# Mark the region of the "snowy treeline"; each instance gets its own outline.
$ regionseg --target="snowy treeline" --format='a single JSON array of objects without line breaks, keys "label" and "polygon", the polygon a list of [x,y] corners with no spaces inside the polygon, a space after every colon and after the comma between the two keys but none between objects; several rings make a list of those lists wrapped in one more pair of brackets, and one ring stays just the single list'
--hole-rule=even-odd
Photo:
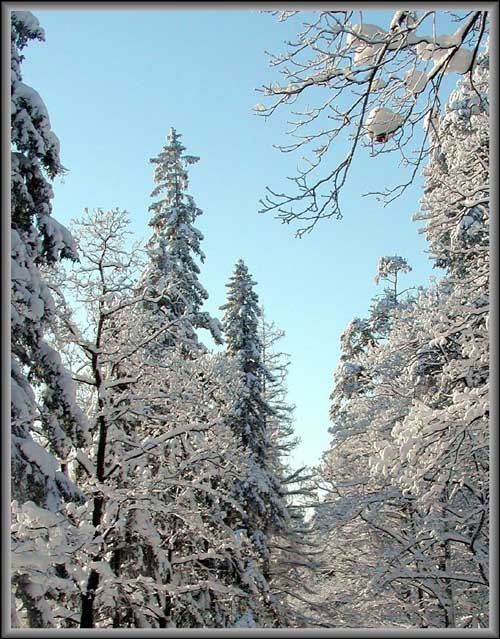
[{"label": "snowy treeline", "polygon": [[332,441],[317,472],[322,496],[314,518],[318,537],[326,540],[323,566],[314,579],[325,623],[346,626],[455,627],[476,628],[489,626],[489,400],[489,168],[488,56],[479,56],[472,78],[460,80],[442,115],[434,124],[424,193],[416,219],[424,222],[430,255],[446,275],[431,287],[404,291],[404,274],[410,267],[399,255],[381,258],[375,280],[386,285],[382,293],[374,299],[367,317],[353,319],[341,337],[342,352],[331,397]]},{"label": "snowy treeline", "polygon": [[[412,268],[402,256],[382,256],[374,280],[385,287],[364,318],[355,318],[344,331],[331,399],[332,441],[317,469],[291,468],[288,458],[294,448],[293,407],[287,399],[288,356],[279,350],[283,332],[264,315],[252,276],[243,260],[236,262],[219,320],[202,309],[209,295],[202,284],[203,236],[194,223],[202,213],[189,193],[189,168],[199,160],[188,154],[174,128],[155,159],[149,238],[145,246],[132,242],[127,211],[90,209],[67,230],[51,216],[51,180],[64,173],[47,109],[36,91],[22,82],[23,51],[32,39],[44,40],[44,31],[30,12],[12,11],[12,147],[11,339],[12,481],[11,485],[12,627],[38,628],[414,627],[488,627],[489,453],[488,429],[489,151],[488,55],[478,54],[472,74],[461,79],[442,113],[431,121],[425,190],[416,219],[424,223],[430,254],[446,275],[428,288],[406,289],[403,276]],[[353,28],[351,39],[374,36]],[[222,348],[216,352],[203,341],[207,336]]]}]

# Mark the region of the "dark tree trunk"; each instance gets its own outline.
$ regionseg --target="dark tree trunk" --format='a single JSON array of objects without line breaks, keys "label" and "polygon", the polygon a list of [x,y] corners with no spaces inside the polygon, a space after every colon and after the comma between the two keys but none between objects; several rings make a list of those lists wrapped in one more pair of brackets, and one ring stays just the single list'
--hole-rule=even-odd
[{"label": "dark tree trunk", "polygon": [[[102,385],[102,378],[98,363],[98,356],[94,353],[92,362],[94,377],[98,394],[98,404],[101,414],[98,420],[99,428],[99,435],[97,451],[96,475],[99,482],[104,484],[105,478],[105,461],[107,438],[107,426],[105,418],[103,414],[104,404],[100,392]],[[80,628],[95,628],[94,609],[94,602],[97,588],[99,584],[99,574],[96,570],[91,570],[88,580],[86,589],[81,596],[81,611]],[[104,505],[104,497],[101,493],[94,497],[93,504],[92,522],[94,527],[98,529],[101,523]],[[100,345],[100,337],[103,321],[101,317],[98,330],[98,337],[96,341],[97,345]],[[98,554],[90,558],[93,561],[98,561],[102,559]]]},{"label": "dark tree trunk", "polygon": [[[167,623],[171,621],[172,609],[172,598],[168,591],[165,595],[165,602],[163,610],[164,616],[159,619],[159,628],[167,628]],[[168,559],[170,566],[172,566],[173,550],[169,548],[168,555]],[[171,583],[172,577],[171,569],[167,577],[165,583]]]},{"label": "dark tree trunk", "polygon": [[94,628],[94,605],[95,593],[99,583],[99,574],[94,570],[92,570],[88,579],[86,592],[82,594],[81,602],[82,602],[81,618],[80,627],[83,628]]}]

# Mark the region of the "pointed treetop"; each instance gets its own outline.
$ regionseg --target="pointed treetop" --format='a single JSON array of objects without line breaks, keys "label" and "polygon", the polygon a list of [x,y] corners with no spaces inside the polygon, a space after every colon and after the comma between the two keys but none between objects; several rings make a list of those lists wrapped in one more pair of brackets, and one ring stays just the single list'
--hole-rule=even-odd
[{"label": "pointed treetop", "polygon": [[[155,188],[151,194],[153,198],[166,190],[165,202],[167,206],[177,205],[183,200],[188,187],[188,176],[187,167],[199,161],[199,157],[184,154],[185,148],[180,141],[182,136],[172,126],[167,136],[165,144],[159,154],[155,157],[150,159],[150,163],[155,164],[156,168],[154,174],[154,178]],[[152,205],[149,210],[154,209],[156,205]]]},{"label": "pointed treetop", "polygon": [[[256,285],[258,282],[254,281],[249,271],[247,266],[242,258],[239,258],[235,264],[234,270],[233,277],[240,279],[248,280],[251,286]],[[230,282],[225,286],[231,286]]]},{"label": "pointed treetop", "polygon": [[249,275],[248,267],[246,265],[243,259],[239,258],[236,262],[234,268],[234,275]]},{"label": "pointed treetop", "polygon": [[230,356],[239,358],[244,362],[243,367],[246,372],[253,371],[258,359],[261,348],[258,333],[258,319],[260,315],[259,298],[253,287],[257,284],[252,278],[244,261],[240,258],[235,265],[234,271],[226,286],[228,290],[226,303],[219,308],[224,311],[223,324],[226,340],[227,351]]},{"label": "pointed treetop", "polygon": [[170,127],[169,131],[166,137],[166,139],[167,145],[174,146],[178,146],[182,148],[182,150],[185,150],[185,147],[180,143],[180,139],[182,136],[182,134],[178,133],[174,127]]},{"label": "pointed treetop", "polygon": [[243,258],[240,257],[236,262],[235,265],[235,271],[240,270],[244,271],[244,272],[248,273],[248,268],[245,263],[243,259]]},{"label": "pointed treetop", "polygon": [[229,303],[238,300],[238,303],[243,304],[247,307],[251,306],[254,307],[254,312],[256,316],[260,316],[260,309],[258,305],[258,297],[253,288],[257,283],[252,277],[243,259],[239,258],[235,264],[234,271],[226,286],[229,289],[228,294],[228,303],[220,307],[223,310],[227,310]]}]

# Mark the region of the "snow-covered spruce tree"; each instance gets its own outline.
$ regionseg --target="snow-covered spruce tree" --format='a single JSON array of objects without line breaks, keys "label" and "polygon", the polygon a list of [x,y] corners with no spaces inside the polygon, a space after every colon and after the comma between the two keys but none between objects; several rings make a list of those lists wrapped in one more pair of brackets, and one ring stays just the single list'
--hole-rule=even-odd
[{"label": "snow-covered spruce tree", "polygon": [[[177,387],[177,379],[171,379],[171,375],[177,376],[177,370],[184,365],[175,358],[199,358],[205,349],[198,340],[197,330],[202,328],[209,330],[216,343],[221,343],[220,323],[201,310],[207,294],[198,280],[199,270],[197,260],[205,260],[201,248],[202,235],[193,225],[200,212],[188,192],[188,167],[199,159],[185,154],[185,150],[176,131],[171,129],[165,146],[157,157],[150,161],[156,165],[153,197],[162,196],[149,207],[153,214],[150,224],[155,232],[146,247],[150,262],[141,277],[137,287],[146,297],[143,307],[146,328],[153,331],[167,323],[168,327],[160,340],[152,340],[145,354],[150,366],[161,365],[166,360],[169,364],[161,376],[162,392],[170,396],[172,387]],[[189,462],[190,445],[180,437],[178,442],[172,443],[174,450],[172,459],[183,469]],[[173,522],[172,540],[172,553],[182,553],[185,539],[183,521],[178,519]],[[176,568],[169,577],[178,587],[189,587],[183,583],[182,569]],[[169,617],[169,622],[182,626],[189,625],[188,618],[185,614],[174,619]],[[203,401],[198,406],[198,415],[193,414],[193,418],[204,419]],[[164,495],[166,499],[177,500],[176,491]],[[203,495],[198,498],[207,503],[199,504],[199,508],[206,508],[209,501]],[[216,380],[205,380],[207,388],[211,388]],[[197,374],[200,378],[199,383],[203,385],[203,373],[201,368]],[[153,404],[150,408],[154,413],[160,408]],[[200,617],[191,621],[199,626]],[[173,610],[175,606],[169,603],[167,607]],[[207,618],[207,625],[214,623]]]},{"label": "snow-covered spruce tree", "polygon": [[278,328],[275,323],[267,320],[263,306],[257,328],[262,349],[261,359],[264,366],[270,374],[262,379],[262,390],[264,399],[272,411],[266,419],[269,447],[269,462],[280,483],[290,518],[288,527],[270,539],[268,545],[270,552],[270,581],[273,592],[279,597],[286,608],[287,626],[304,627],[310,625],[311,619],[305,616],[303,603],[307,601],[309,591],[308,584],[311,580],[311,571],[318,568],[315,546],[311,538],[311,528],[305,519],[305,506],[310,506],[314,499],[314,495],[311,472],[305,467],[293,469],[289,462],[289,457],[299,442],[294,433],[294,406],[289,403],[287,381],[290,362],[289,355],[279,350],[279,342],[285,335],[284,331]]},{"label": "snow-covered spruce tree", "polygon": [[181,136],[172,127],[167,137],[167,142],[157,157],[150,160],[156,166],[154,176],[155,188],[150,196],[159,198],[148,207],[152,214],[149,224],[153,229],[153,234],[146,246],[149,262],[139,281],[139,288],[147,293],[147,300],[144,305],[147,324],[153,332],[164,322],[176,322],[164,335],[158,346],[160,350],[164,347],[182,343],[185,352],[195,351],[201,347],[195,330],[204,329],[209,331],[216,343],[221,343],[220,323],[201,308],[208,295],[198,279],[200,270],[196,260],[204,261],[205,257],[201,249],[202,234],[194,225],[195,220],[202,212],[188,193],[188,167],[198,161],[197,157],[184,154],[185,148],[180,141]]},{"label": "snow-covered spruce tree", "polygon": [[270,380],[272,376],[262,362],[262,345],[259,335],[259,321],[260,311],[258,297],[254,289],[255,283],[242,259],[236,263],[234,272],[227,285],[227,302],[221,308],[224,312],[223,325],[228,357],[237,369],[241,383],[240,392],[232,411],[226,418],[237,438],[241,443],[248,457],[248,467],[234,486],[234,493],[244,514],[232,513],[230,519],[232,527],[240,529],[253,545],[257,560],[256,567],[262,572],[262,602],[269,611],[263,613],[258,610],[259,602],[251,602],[249,612],[254,620],[249,623],[259,626],[277,626],[284,625],[283,611],[269,589],[271,558],[269,544],[270,538],[289,529],[290,516],[286,506],[285,493],[276,474],[276,465],[267,425],[274,412],[266,400],[264,392],[264,380]]},{"label": "snow-covered spruce tree", "polygon": [[[69,479],[66,470],[67,459],[73,447],[83,445],[85,430],[84,418],[75,403],[74,388],[57,352],[44,339],[54,311],[53,301],[40,270],[44,266],[53,265],[63,258],[76,259],[75,245],[70,233],[51,216],[53,194],[50,181],[64,172],[59,155],[59,141],[52,131],[47,109],[38,93],[22,81],[21,65],[24,58],[21,52],[31,40],[44,40],[44,32],[36,18],[30,12],[20,11],[11,13],[11,357],[11,492],[14,503],[12,551],[15,559],[12,576],[15,594],[23,603],[27,625],[34,627],[50,626],[53,621],[44,597],[49,588],[55,587],[57,567],[50,564],[55,557],[49,550],[52,532],[64,528],[64,517],[57,514],[65,500],[81,500],[84,496]],[[59,561],[64,565],[64,552],[60,552]],[[62,572],[58,586],[63,587]]]}]

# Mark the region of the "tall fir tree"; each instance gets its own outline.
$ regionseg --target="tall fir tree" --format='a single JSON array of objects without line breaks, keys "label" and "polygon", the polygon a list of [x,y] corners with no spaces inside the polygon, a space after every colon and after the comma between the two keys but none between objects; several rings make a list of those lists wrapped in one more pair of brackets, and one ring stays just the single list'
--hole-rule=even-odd
[{"label": "tall fir tree", "polygon": [[[241,389],[232,412],[227,418],[234,432],[248,453],[248,472],[235,483],[235,494],[244,512],[243,518],[232,522],[232,526],[241,526],[255,548],[260,569],[266,582],[271,580],[271,558],[269,542],[272,535],[277,535],[288,529],[290,518],[285,501],[285,496],[276,472],[276,460],[269,436],[268,421],[276,413],[266,400],[264,390],[265,380],[271,380],[272,376],[262,361],[263,346],[259,334],[259,322],[260,312],[258,296],[254,290],[255,283],[242,259],[239,259],[228,285],[227,303],[220,308],[224,311],[223,324],[228,357],[237,368],[241,382]],[[283,611],[275,614],[274,625],[281,625]],[[271,606],[276,604],[269,595]]]},{"label": "tall fir tree", "polygon": [[[36,18],[28,11],[14,11],[11,15],[11,460],[13,512],[12,546],[15,559],[12,575],[15,594],[24,606],[26,623],[30,627],[50,626],[54,622],[44,599],[52,577],[56,578],[56,567],[47,560],[51,529],[65,517],[60,512],[66,500],[83,500],[82,493],[69,478],[66,471],[67,459],[74,447],[83,445],[85,437],[85,420],[75,401],[74,387],[57,351],[48,344],[46,337],[54,312],[54,303],[41,270],[55,264],[62,258],[77,259],[75,244],[69,232],[51,216],[52,180],[64,172],[59,155],[59,140],[53,132],[46,106],[38,93],[22,81],[21,65],[24,57],[21,53],[31,40],[44,40],[44,32]],[[18,514],[36,513],[21,525]]]},{"label": "tall fir tree", "polygon": [[[201,309],[208,295],[198,279],[200,272],[199,263],[206,259],[200,246],[204,235],[193,225],[202,212],[188,193],[188,168],[199,159],[186,153],[179,134],[171,128],[166,144],[157,157],[150,160],[155,166],[153,198],[159,198],[150,205],[153,235],[145,247],[150,262],[139,280],[139,289],[145,297],[143,307],[146,329],[153,333],[163,326],[165,329],[161,338],[152,340],[145,353],[148,366],[161,365],[161,374],[158,380],[162,394],[168,397],[178,388],[179,376],[188,363],[178,360],[199,360],[200,367],[194,373],[202,393],[208,393],[215,380],[205,377],[205,371],[209,370],[203,362],[205,347],[199,342],[197,330],[206,329],[218,345],[222,343],[221,325],[218,321]],[[190,623],[197,625],[212,625],[216,617],[215,610],[206,610],[200,613],[193,599],[192,618],[186,611],[190,607],[184,604],[174,605],[175,594],[166,593],[163,606],[167,623],[182,627]],[[197,589],[193,583],[207,577],[206,569],[220,573],[215,559],[205,559],[205,565],[198,561],[194,568],[189,564],[172,566],[167,579],[171,585],[175,583],[177,589]],[[169,443],[166,456],[171,464],[171,472],[191,474],[192,436],[179,436]],[[193,542],[203,544],[192,532],[188,533],[183,519],[172,514],[167,523],[171,528],[171,556],[185,555]],[[201,513],[209,508],[210,494],[201,492],[191,496],[190,506]],[[184,493],[173,486],[164,496],[166,507],[173,511]],[[153,415],[158,411],[167,413],[174,424],[178,405],[165,406],[160,400],[149,407]],[[191,418],[209,424],[210,420],[201,400]],[[232,613],[228,613],[226,623],[231,624]],[[222,491],[223,482],[213,479]],[[233,559],[228,565],[241,563]],[[214,438],[207,433],[206,441]],[[200,441],[195,447],[200,452]],[[210,403],[218,411],[217,404]],[[224,500],[218,500],[219,508]],[[222,588],[222,576],[218,581]],[[213,515],[217,518],[217,507]]]},{"label": "tall fir tree", "polygon": [[185,148],[181,142],[181,135],[171,128],[165,145],[157,157],[150,160],[155,166],[154,177],[155,187],[151,194],[153,198],[160,197],[149,206],[152,216],[149,224],[153,229],[153,234],[145,247],[150,261],[140,279],[139,287],[147,293],[144,308],[151,331],[157,330],[159,325],[168,325],[168,329],[156,344],[159,349],[176,345],[180,345],[185,353],[196,351],[200,346],[196,331],[200,329],[208,330],[217,344],[222,343],[220,323],[201,309],[209,295],[198,280],[200,270],[197,261],[204,262],[205,256],[200,246],[204,236],[194,225],[195,219],[203,213],[196,205],[192,196],[188,194],[188,167],[196,163],[200,158],[184,154]]}]

